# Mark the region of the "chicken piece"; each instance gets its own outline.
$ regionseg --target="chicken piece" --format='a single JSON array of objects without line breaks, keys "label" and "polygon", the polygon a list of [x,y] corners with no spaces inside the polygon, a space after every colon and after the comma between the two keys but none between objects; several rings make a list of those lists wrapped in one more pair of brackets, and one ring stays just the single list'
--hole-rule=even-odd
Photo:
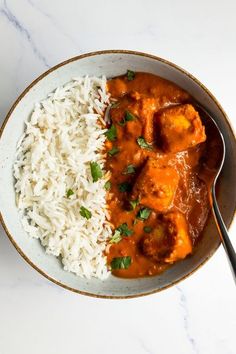
[{"label": "chicken piece", "polygon": [[107,88],[112,97],[117,97],[115,98],[121,97],[127,93],[128,88],[126,82],[120,78],[114,78],[116,79],[108,80],[107,84]]},{"label": "chicken piece", "polygon": [[129,95],[131,98],[137,101],[139,101],[141,99],[142,95],[141,96],[140,92],[136,91],[131,91]]},{"label": "chicken piece", "polygon": [[143,131],[142,135],[148,143],[152,143],[154,139],[154,129],[153,124],[154,114],[157,109],[157,100],[153,98],[145,97],[140,100],[140,104],[141,103],[139,116],[142,121],[143,125]]},{"label": "chicken piece", "polygon": [[163,262],[165,258],[167,258],[171,253],[174,246],[174,237],[173,237],[169,234],[167,224],[163,223],[160,223],[154,228],[152,232],[142,238],[141,243],[141,248],[143,252],[144,255],[148,257],[157,262]]},{"label": "chicken piece", "polygon": [[160,136],[163,150],[169,152],[177,152],[185,150],[196,145],[205,141],[206,140],[205,129],[202,123],[199,115],[192,105],[188,104],[184,104],[164,109],[157,117],[157,122],[159,129],[158,133]]},{"label": "chicken piece", "polygon": [[179,176],[175,169],[171,167],[159,166],[156,160],[149,159],[146,163],[137,179],[133,189],[132,196],[135,199],[139,199],[140,203],[158,212],[162,212],[167,210],[170,206],[173,200],[178,184],[179,180]]},{"label": "chicken piece", "polygon": [[172,263],[178,260],[183,259],[189,254],[192,253],[192,243],[189,235],[187,223],[185,218],[184,215],[179,212],[174,212],[168,214],[163,217],[163,221],[167,223],[169,232],[175,240],[173,249],[169,256],[165,259],[166,264],[167,263]]},{"label": "chicken piece", "polygon": [[138,119],[139,109],[139,103],[136,101],[131,99],[126,95],[119,100],[119,104],[113,108],[111,108],[109,113],[111,119],[113,123],[116,127],[118,139],[125,140],[138,139],[136,138],[142,135],[143,123]]},{"label": "chicken piece", "polygon": [[137,119],[128,122],[123,128],[124,135],[126,139],[129,138],[133,139],[137,139],[141,134],[142,136],[142,126],[141,122]]},{"label": "chicken piece", "polygon": [[[134,110],[138,120],[140,121],[142,128],[141,136],[143,136],[148,143],[152,143],[154,139],[154,128],[153,126],[154,114],[157,110],[157,106],[158,100],[154,98],[148,96],[142,95],[138,92],[136,91],[132,91],[129,96],[131,97],[133,101],[132,108],[133,112],[134,112]],[[127,131],[129,127],[127,124]]]},{"label": "chicken piece", "polygon": [[168,263],[173,263],[178,260],[183,259],[192,252],[192,243],[189,236],[187,224],[185,218],[181,213],[177,212],[173,212],[163,216],[161,221],[153,231],[142,239],[141,247],[143,252],[145,256],[152,258],[154,261]]}]

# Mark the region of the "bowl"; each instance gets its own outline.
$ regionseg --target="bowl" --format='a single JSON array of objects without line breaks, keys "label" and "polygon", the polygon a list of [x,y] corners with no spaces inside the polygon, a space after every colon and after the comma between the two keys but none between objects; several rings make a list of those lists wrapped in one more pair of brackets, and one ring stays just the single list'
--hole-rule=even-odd
[{"label": "bowl", "polygon": [[14,182],[12,172],[12,167],[16,151],[16,145],[22,135],[24,127],[24,121],[31,113],[35,103],[41,101],[52,91],[75,77],[86,75],[105,75],[109,78],[123,74],[129,69],[135,71],[148,72],[158,75],[175,83],[187,91],[214,117],[224,136],[227,152],[224,166],[220,179],[218,198],[220,209],[227,227],[229,227],[235,214],[236,204],[236,191],[235,187],[236,173],[236,144],[235,137],[227,117],[219,103],[206,87],[190,74],[174,64],[158,57],[151,55],[137,52],[117,50],[90,53],[75,57],[57,65],[40,76],[24,91],[12,106],[2,126],[0,136],[0,217],[4,228],[10,240],[20,254],[31,266],[48,279],[60,286],[78,293],[92,296],[108,298],[127,298],[150,294],[167,288],[192,274],[212,256],[221,243],[212,216],[210,216],[200,241],[192,256],[177,263],[166,271],[158,276],[135,279],[123,279],[111,276],[105,281],[94,279],[89,280],[80,278],[71,273],[64,271],[59,260],[55,256],[47,255],[38,240],[29,238],[23,229],[15,202]]}]

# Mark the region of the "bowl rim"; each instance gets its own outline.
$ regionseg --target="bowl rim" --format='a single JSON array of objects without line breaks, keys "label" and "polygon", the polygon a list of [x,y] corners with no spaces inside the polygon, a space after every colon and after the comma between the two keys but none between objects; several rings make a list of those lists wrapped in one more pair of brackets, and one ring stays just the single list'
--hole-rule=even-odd
[{"label": "bowl rim", "polygon": [[[138,51],[114,49],[112,50],[103,50],[90,52],[73,57],[61,62],[45,71],[29,84],[13,103],[4,120],[0,128],[0,140],[4,130],[13,112],[18,104],[27,93],[40,81],[52,72],[57,70],[57,69],[70,63],[85,58],[99,55],[110,54],[127,54],[149,58],[150,58],[168,65],[184,74],[192,80],[203,89],[214,102],[222,114],[229,129],[234,137],[235,143],[236,145],[236,135],[227,115],[221,105],[212,93],[196,78],[186,70],[170,61],[162,58],[158,56]],[[107,299],[127,299],[141,297],[148,295],[154,294],[169,288],[177,284],[190,276],[203,266],[213,255],[219,247],[221,243],[220,238],[218,243],[198,266],[187,274],[160,289],[157,289],[134,295],[107,295],[95,294],[79,290],[71,287],[55,279],[42,270],[30,260],[18,245],[5,224],[1,211],[0,212],[0,221],[7,236],[17,251],[28,264],[44,277],[55,284],[60,286],[65,289],[81,295],[84,295],[96,298]],[[234,211],[231,219],[229,223],[229,228],[232,224],[236,213],[236,200],[235,202]]]}]

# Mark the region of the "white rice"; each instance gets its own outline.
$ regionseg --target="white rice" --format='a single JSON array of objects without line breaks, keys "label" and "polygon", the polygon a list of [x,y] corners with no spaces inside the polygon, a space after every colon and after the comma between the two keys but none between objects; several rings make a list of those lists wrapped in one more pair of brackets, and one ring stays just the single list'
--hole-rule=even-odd
[{"label": "white rice", "polygon": [[[35,105],[35,109],[26,124],[25,132],[17,148],[17,155],[14,170],[16,197],[18,207],[20,211],[23,227],[31,237],[39,238],[47,253],[60,256],[65,270],[73,272],[82,277],[104,279],[109,275],[104,254],[107,239],[111,238],[112,230],[107,219],[105,182],[110,178],[105,172],[102,178],[93,183],[90,168],[90,162],[95,161],[104,169],[105,157],[102,152],[105,140],[104,134],[106,130],[101,128],[99,121],[103,121],[102,117],[105,109],[109,103],[109,96],[106,91],[106,78],[86,77],[76,79],[57,89],[41,102]],[[92,217],[88,220],[80,215],[80,206],[85,207],[92,213]],[[70,188],[74,193],[68,199],[67,192]]]}]

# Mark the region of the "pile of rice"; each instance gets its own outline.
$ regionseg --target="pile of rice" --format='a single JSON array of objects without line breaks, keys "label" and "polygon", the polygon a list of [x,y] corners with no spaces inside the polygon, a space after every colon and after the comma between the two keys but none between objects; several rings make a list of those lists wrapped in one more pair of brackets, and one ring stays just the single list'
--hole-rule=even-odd
[{"label": "pile of rice", "polygon": [[[112,232],[106,207],[106,192],[103,186],[110,176],[104,172],[103,177],[96,182],[93,182],[90,169],[90,162],[97,162],[103,170],[105,159],[103,151],[105,139],[105,131],[102,127],[104,111],[109,103],[109,96],[106,90],[106,78],[86,77],[76,79],[59,88],[46,99],[35,105],[35,109],[26,124],[25,132],[17,148],[17,155],[14,167],[15,187],[17,204],[21,214],[21,218],[24,229],[31,237],[39,238],[47,253],[60,256],[65,270],[73,272],[82,277],[104,279],[109,275],[104,254],[106,242],[111,236]],[[89,220],[79,214],[81,206],[85,207],[93,214]],[[70,189],[75,193],[67,198],[67,193]]]}]

